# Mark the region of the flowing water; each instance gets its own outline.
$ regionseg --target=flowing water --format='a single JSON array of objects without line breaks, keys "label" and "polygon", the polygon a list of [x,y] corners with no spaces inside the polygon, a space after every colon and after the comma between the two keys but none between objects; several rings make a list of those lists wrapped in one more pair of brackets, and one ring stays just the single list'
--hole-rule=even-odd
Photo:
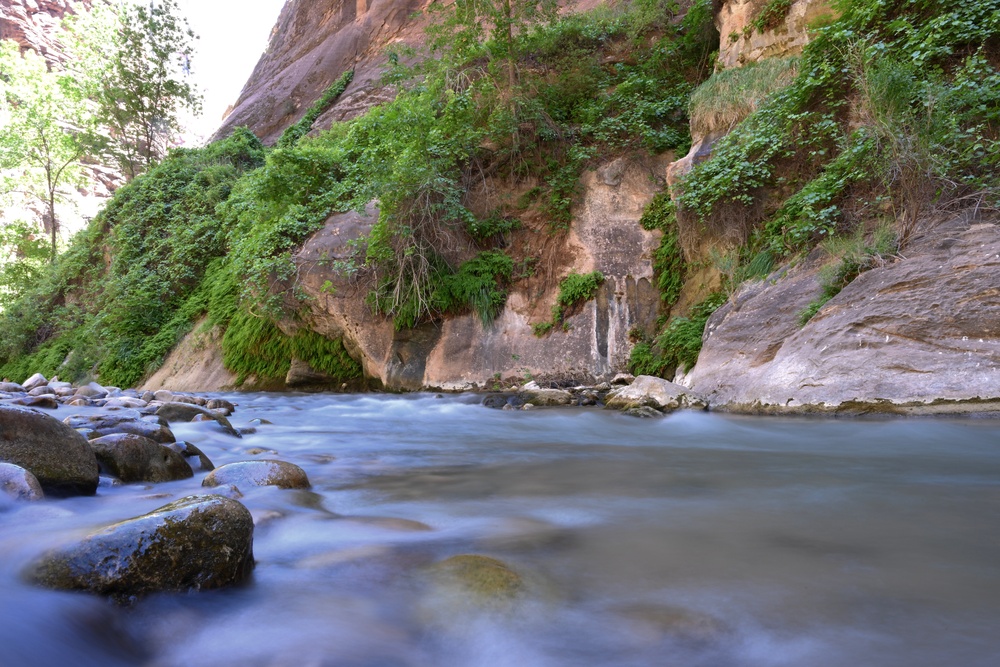
[{"label": "flowing water", "polygon": [[[254,546],[258,566],[249,584],[228,590],[149,597],[126,609],[85,594],[50,592],[24,584],[19,574],[43,551],[110,522],[142,514],[185,495],[202,492],[203,471],[181,482],[101,488],[97,496],[0,507],[0,667],[386,666],[528,667],[539,666],[992,666],[1000,665],[1000,422],[984,419],[833,420],[731,417],[689,412],[645,421],[591,408],[504,412],[479,407],[477,397],[234,394],[237,427],[259,418],[271,421],[238,441],[206,423],[173,424],[175,435],[198,445],[218,465],[253,458],[278,458],[303,467],[313,490],[241,489],[257,523]],[[507,605],[473,604],[437,589],[428,567],[452,555],[472,553],[497,557],[523,577],[525,594]],[[277,453],[250,455],[255,446]]]}]

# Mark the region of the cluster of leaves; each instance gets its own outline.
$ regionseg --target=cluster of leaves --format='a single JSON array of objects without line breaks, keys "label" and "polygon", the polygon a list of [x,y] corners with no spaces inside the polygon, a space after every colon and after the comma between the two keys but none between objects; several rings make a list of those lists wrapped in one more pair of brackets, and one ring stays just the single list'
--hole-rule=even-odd
[{"label": "cluster of leaves", "polygon": [[287,128],[282,134],[278,141],[277,146],[281,148],[286,148],[295,144],[312,129],[313,125],[318,118],[330,108],[343,93],[353,80],[355,70],[347,70],[335,81],[331,84],[320,98],[314,102],[303,117],[296,123]]},{"label": "cluster of leaves", "polygon": [[759,33],[761,33],[777,28],[785,20],[792,6],[792,0],[767,0],[766,4],[763,5],[748,26]]},{"label": "cluster of leaves", "polygon": [[723,293],[714,293],[692,307],[688,316],[673,318],[652,342],[646,341],[639,342],[633,349],[630,356],[629,369],[634,374],[662,376],[674,373],[679,368],[690,370],[696,362],[702,346],[705,327],[710,316],[722,305],[726,302],[727,296]]},{"label": "cluster of leaves", "polygon": [[533,331],[536,336],[541,336],[547,334],[557,325],[567,326],[565,319],[573,314],[584,303],[594,298],[605,279],[604,275],[598,271],[585,274],[571,273],[560,282],[559,291],[556,302],[552,309],[552,320],[534,324]]},{"label": "cluster of leaves", "polygon": [[924,207],[1000,200],[997,142],[1000,132],[997,114],[1000,74],[990,59],[1000,35],[1000,14],[996,3],[965,3],[954,0],[846,0],[840,5],[841,17],[819,31],[802,56],[794,82],[776,94],[714,148],[712,158],[697,166],[684,181],[680,201],[684,213],[711,225],[742,216],[753,252],[769,246],[778,256],[803,249],[831,234],[848,231],[860,220],[886,210],[898,221],[902,241]]},{"label": "cluster of leaves", "polygon": [[653,254],[653,268],[657,287],[664,305],[669,306],[676,302],[682,288],[685,272],[685,264],[678,236],[675,205],[666,191],[655,196],[647,206],[638,224],[647,230],[658,230],[662,232],[660,244]]}]

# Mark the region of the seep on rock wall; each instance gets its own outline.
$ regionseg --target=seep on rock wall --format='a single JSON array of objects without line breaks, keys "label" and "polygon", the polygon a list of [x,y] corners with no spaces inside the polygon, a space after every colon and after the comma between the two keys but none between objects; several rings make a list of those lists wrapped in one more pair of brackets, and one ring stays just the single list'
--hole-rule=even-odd
[{"label": "seep on rock wall", "polygon": [[[612,377],[626,366],[630,350],[629,331],[634,328],[651,329],[658,314],[658,294],[652,282],[651,254],[659,242],[659,233],[643,231],[637,223],[648,201],[660,190],[655,175],[662,172],[668,158],[619,157],[584,176],[580,204],[575,208],[571,232],[553,241],[559,246],[548,253],[558,264],[549,280],[515,282],[501,316],[485,326],[475,314],[452,317],[411,330],[395,331],[390,321],[372,314],[363,299],[369,288],[363,279],[346,279],[333,268],[336,262],[349,259],[354,250],[350,243],[368,232],[375,221],[375,210],[331,216],[324,228],[312,236],[296,256],[300,286],[310,298],[305,325],[329,337],[342,336],[349,352],[363,363],[366,374],[391,389],[439,388],[449,390],[488,388],[501,380],[537,378],[541,380],[591,382]],[[558,281],[571,272],[585,273],[600,271],[606,278],[597,296],[566,320],[567,329],[556,328],[543,338],[534,336],[531,324],[547,319],[558,294]]]}]

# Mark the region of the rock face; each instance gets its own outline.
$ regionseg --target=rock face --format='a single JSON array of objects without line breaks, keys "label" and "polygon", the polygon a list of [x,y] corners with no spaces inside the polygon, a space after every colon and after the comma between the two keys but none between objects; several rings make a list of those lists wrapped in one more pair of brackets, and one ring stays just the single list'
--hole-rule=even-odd
[{"label": "rock face", "polygon": [[370,107],[392,97],[377,84],[388,61],[382,49],[392,42],[416,47],[420,42],[426,20],[413,17],[428,4],[425,0],[359,0],[347,2],[336,0],[289,0],[285,5],[272,32],[270,43],[217,136],[226,136],[237,126],[246,125],[266,143],[274,143],[284,129],[304,116],[312,103],[345,71],[355,69],[354,79],[325,120],[325,125],[358,115]]},{"label": "rock face", "polygon": [[755,29],[752,24],[769,4],[766,0],[727,0],[716,15],[716,24],[720,34],[719,64],[725,68],[734,67],[766,58],[783,57],[800,53],[810,38],[809,26],[834,15],[830,0],[793,0],[784,17],[776,19],[774,26],[763,31]]},{"label": "rock face", "polygon": [[[294,259],[299,267],[299,287],[311,297],[307,322],[312,329],[331,338],[342,337],[347,351],[362,362],[366,374],[392,389],[464,389],[489,386],[498,378],[556,378],[584,383],[610,379],[626,365],[631,346],[627,333],[634,327],[651,329],[658,313],[659,297],[652,280],[651,256],[659,241],[658,233],[643,231],[637,223],[646,205],[658,190],[657,175],[662,174],[670,156],[655,158],[622,157],[584,175],[582,196],[569,235],[545,241],[561,245],[546,251],[559,262],[550,276],[513,284],[504,311],[487,327],[473,314],[449,318],[408,331],[395,332],[390,321],[372,315],[364,300],[367,286],[342,277],[321,260],[347,259],[352,251],[349,242],[366,234],[375,222],[375,210],[331,216],[324,228],[311,237]],[[606,278],[595,299],[585,303],[580,312],[567,319],[567,330],[557,329],[542,339],[533,335],[531,324],[547,320],[558,295],[558,282],[571,272],[585,273],[601,271]]]},{"label": "rock face", "polygon": [[66,15],[91,10],[92,0],[0,0],[0,40],[12,40],[18,43],[22,50],[33,49],[51,62],[60,62],[65,57],[62,48],[56,38],[61,22]]},{"label": "rock face", "polygon": [[146,380],[142,387],[143,390],[154,391],[165,389],[204,392],[233,388],[236,384],[237,377],[223,366],[221,347],[222,331],[217,327],[205,330],[205,318],[194,325],[192,332],[185,337],[166,358],[159,370]]},{"label": "rock face", "polygon": [[113,475],[125,483],[140,482],[166,482],[193,477],[193,471],[181,453],[144,437],[131,434],[114,434],[95,439],[90,442],[103,472]]},{"label": "rock face", "polygon": [[69,426],[55,419],[30,409],[0,404],[0,460],[23,467],[33,474],[46,492],[56,495],[91,495],[95,493],[99,476],[97,460],[86,439]]},{"label": "rock face", "polygon": [[115,524],[86,537],[79,543],[47,554],[36,565],[30,575],[35,582],[50,588],[66,590],[84,590],[121,599],[162,591],[208,590],[240,583],[251,574],[254,564],[252,548],[253,521],[249,511],[238,501],[215,495],[188,496],[142,516]]},{"label": "rock face", "polygon": [[820,294],[816,262],[777,274],[762,282],[746,285],[710,318],[701,355],[687,381],[694,390],[707,396],[713,408],[749,412],[820,412],[824,411],[957,412],[1000,408],[1000,226],[957,220],[931,228],[908,246],[906,258],[862,274],[822,308],[804,327],[799,328],[798,313]]}]

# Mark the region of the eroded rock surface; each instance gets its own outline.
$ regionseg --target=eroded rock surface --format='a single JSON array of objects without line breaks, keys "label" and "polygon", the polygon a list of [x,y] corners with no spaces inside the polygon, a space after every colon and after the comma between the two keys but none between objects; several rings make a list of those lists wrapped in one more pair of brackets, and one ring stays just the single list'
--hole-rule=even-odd
[{"label": "eroded rock surface", "polygon": [[798,313],[820,294],[817,262],[807,263],[744,287],[709,320],[702,354],[687,381],[695,391],[707,396],[713,408],[753,412],[804,412],[841,410],[943,412],[1000,409],[1000,225],[966,222],[959,219],[931,228],[909,245],[905,258],[862,274],[829,302],[802,328]]}]

